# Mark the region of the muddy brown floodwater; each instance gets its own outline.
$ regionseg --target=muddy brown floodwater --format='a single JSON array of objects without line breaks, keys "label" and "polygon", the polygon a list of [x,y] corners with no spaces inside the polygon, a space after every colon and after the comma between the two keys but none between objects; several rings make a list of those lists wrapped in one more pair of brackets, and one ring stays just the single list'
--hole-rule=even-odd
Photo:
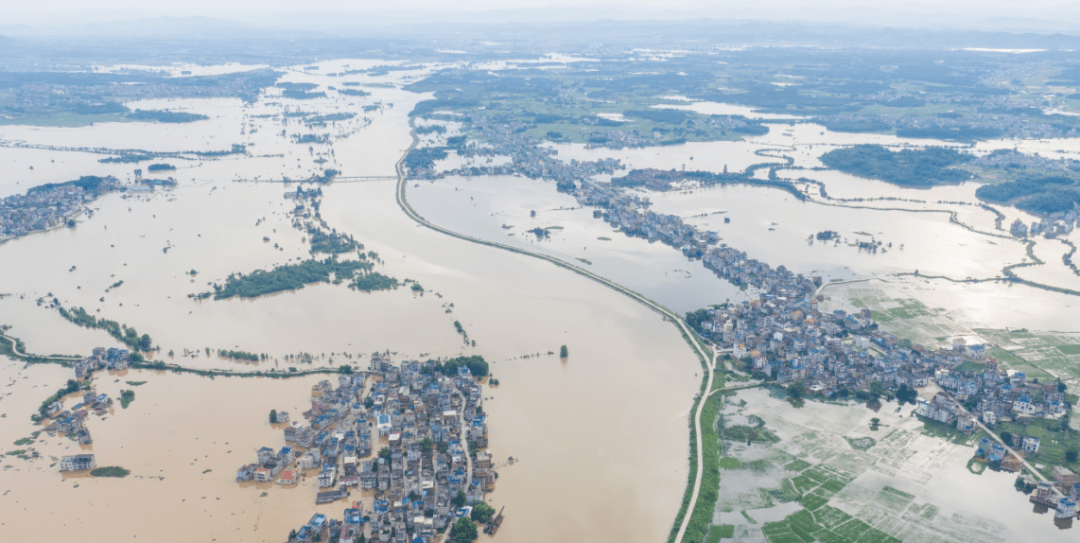
[{"label": "muddy brown floodwater", "polygon": [[[208,126],[106,125],[68,131],[6,128],[0,136],[70,145],[93,136],[101,146],[162,149],[226,147],[235,141],[252,141],[262,157],[177,163],[180,187],[135,199],[111,194],[94,203],[95,214],[74,228],[33,235],[0,245],[0,274],[3,278],[0,318],[31,352],[85,354],[93,347],[117,345],[104,332],[74,327],[34,300],[51,297],[149,333],[162,349],[155,357],[194,367],[284,371],[286,353],[326,353],[315,365],[348,362],[364,367],[371,352],[390,350],[395,358],[481,354],[502,386],[485,389],[492,452],[500,464],[512,455],[521,461],[502,469],[490,503],[506,507],[506,520],[497,538],[504,541],[660,541],[671,528],[688,477],[689,411],[701,378],[701,366],[674,326],[658,314],[596,282],[539,260],[458,240],[415,225],[394,203],[394,181],[340,183],[325,188],[321,215],[334,228],[354,236],[384,259],[383,274],[419,281],[427,291],[421,297],[406,289],[367,294],[325,284],[254,300],[194,301],[186,297],[229,275],[308,257],[301,233],[291,228],[281,184],[231,183],[231,178],[280,177],[283,164],[307,173],[316,154],[279,136],[280,122],[251,116],[273,110],[269,97],[241,112],[214,101],[183,101],[188,111],[211,114]],[[236,468],[253,461],[257,447],[285,445],[281,433],[267,425],[268,410],[286,408],[298,417],[318,376],[287,379],[204,377],[133,370],[123,375],[99,374],[93,380],[98,391],[116,398],[122,388],[137,391],[130,407],[87,422],[98,464],[132,470],[124,480],[61,476],[52,458],[82,451],[68,439],[41,434],[33,446],[44,458],[29,461],[5,455],[0,472],[0,532],[5,540],[282,541],[317,510],[338,518],[346,502],[315,507],[313,479],[292,488],[235,484]],[[372,95],[351,106],[338,96],[301,104],[305,110],[334,111],[379,101],[394,105],[372,114],[370,122],[318,150],[347,176],[393,176],[395,162],[410,143],[407,114],[424,95],[371,86]],[[0,368],[0,442],[12,443],[38,429],[28,420],[41,401],[74,375],[58,365],[28,367],[5,360]],[[267,353],[272,359],[255,367],[201,355],[204,347]],[[58,158],[77,156],[88,174],[120,172],[78,154],[55,152]],[[69,165],[52,169],[54,177],[33,182],[65,181],[75,170]],[[37,160],[42,151],[8,150],[6,157]],[[290,80],[329,83],[326,76],[290,73]],[[477,346],[466,346],[452,325],[459,320]],[[565,364],[555,354],[564,343],[571,352]],[[184,349],[201,352],[195,357],[180,357]],[[355,75],[357,81],[389,81]],[[123,287],[104,289],[122,278]],[[134,389],[126,381],[147,381]]]}]

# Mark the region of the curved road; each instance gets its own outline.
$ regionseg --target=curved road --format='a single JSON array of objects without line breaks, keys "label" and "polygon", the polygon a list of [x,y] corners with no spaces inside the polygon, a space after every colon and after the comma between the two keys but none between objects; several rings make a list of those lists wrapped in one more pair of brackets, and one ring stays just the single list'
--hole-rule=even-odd
[{"label": "curved road", "polygon": [[0,333],[0,337],[11,342],[12,353],[25,358],[38,358],[48,360],[53,360],[63,362],[72,362],[80,360],[80,356],[73,355],[67,356],[48,356],[30,355],[24,352],[20,352],[18,349],[18,342],[16,339],[6,335],[7,334]]},{"label": "curved road", "polygon": [[687,528],[700,491],[703,468],[703,455],[701,437],[701,410],[712,384],[715,365],[715,352],[708,356],[695,338],[695,334],[680,317],[670,310],[640,294],[626,288],[599,275],[551,256],[504,244],[481,239],[455,232],[427,221],[408,204],[405,194],[407,176],[405,172],[404,161],[409,152],[415,148],[419,141],[415,133],[415,125],[410,121],[413,130],[411,134],[413,141],[395,165],[398,180],[396,194],[397,203],[406,215],[421,225],[444,234],[467,241],[545,260],[557,266],[574,272],[603,284],[637,301],[668,318],[675,325],[707,369],[707,378],[694,416],[697,463],[696,475],[690,501],[684,514],[675,542],[681,542]]}]

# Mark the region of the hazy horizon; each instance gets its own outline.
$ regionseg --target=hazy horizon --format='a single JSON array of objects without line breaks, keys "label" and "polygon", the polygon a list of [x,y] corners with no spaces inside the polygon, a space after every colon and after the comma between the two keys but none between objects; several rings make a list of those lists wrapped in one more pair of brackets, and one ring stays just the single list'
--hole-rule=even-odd
[{"label": "hazy horizon", "polygon": [[736,20],[910,29],[954,29],[1073,34],[1080,20],[1080,2],[1041,0],[1025,3],[1022,18],[1017,5],[1005,1],[977,2],[971,0],[890,4],[861,0],[839,0],[804,2],[785,0],[767,0],[750,4],[731,1],[676,0],[668,2],[641,0],[616,4],[608,0],[575,2],[536,0],[516,0],[510,3],[482,0],[451,8],[432,0],[403,0],[388,8],[385,3],[322,0],[299,7],[293,2],[270,0],[263,2],[217,2],[194,0],[180,4],[154,5],[128,0],[106,0],[87,10],[85,3],[72,0],[50,0],[8,7],[0,18],[0,34],[49,34],[75,32],[109,33],[129,23],[162,18],[179,18],[184,25],[213,27],[232,26],[267,29],[322,30],[339,33],[390,25],[454,23],[542,23],[608,20],[625,21]]}]

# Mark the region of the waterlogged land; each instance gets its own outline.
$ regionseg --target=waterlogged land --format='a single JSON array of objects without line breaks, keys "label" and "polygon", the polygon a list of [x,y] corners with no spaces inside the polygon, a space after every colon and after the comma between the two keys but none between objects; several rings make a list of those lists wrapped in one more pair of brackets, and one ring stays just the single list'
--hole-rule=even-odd
[{"label": "waterlogged land", "polygon": [[[199,369],[222,368],[246,372],[363,365],[371,352],[388,350],[403,357],[483,354],[500,386],[486,391],[494,457],[522,459],[499,473],[498,498],[514,516],[498,532],[504,538],[576,540],[616,536],[627,540],[656,541],[669,531],[686,479],[687,418],[701,368],[677,330],[652,311],[592,281],[524,256],[492,250],[417,227],[394,204],[394,181],[339,182],[323,187],[321,218],[330,228],[354,237],[380,256],[380,272],[424,287],[367,292],[323,282],[254,299],[194,300],[187,296],[225,284],[230,274],[302,263],[312,258],[308,232],[293,227],[293,203],[282,196],[297,185],[230,182],[235,179],[307,178],[330,166],[349,176],[389,177],[410,141],[406,114],[421,96],[381,86],[365,87],[372,95],[304,99],[303,109],[325,112],[383,102],[366,127],[332,131],[327,143],[296,143],[259,115],[280,115],[281,107],[263,103],[211,112],[197,101],[186,102],[193,112],[207,111],[212,119],[183,125],[148,125],[138,138],[107,124],[34,136],[38,143],[62,146],[92,136],[113,148],[171,149],[165,138],[211,139],[210,129],[232,141],[254,142],[254,151],[242,157],[175,162],[178,187],[132,198],[106,197],[96,203],[94,217],[76,226],[4,244],[5,297],[0,298],[0,317],[33,353],[83,353],[112,341],[106,331],[74,326],[37,299],[59,299],[63,307],[82,307],[95,318],[128,324],[153,337],[152,360]],[[36,513],[4,521],[11,533],[52,537],[113,533],[116,524],[125,524],[125,536],[160,541],[164,532],[207,539],[278,541],[317,511],[340,516],[339,508],[314,508],[313,495],[301,490],[238,488],[232,481],[239,458],[267,442],[265,416],[273,408],[302,412],[283,398],[303,398],[316,376],[286,379],[206,377],[131,369],[126,376],[95,376],[96,388],[115,397],[140,380],[136,400],[107,421],[89,421],[99,464],[121,466],[133,472],[123,479],[63,480],[46,459],[71,453],[59,439],[52,449],[40,444],[44,461],[19,461],[1,475],[6,511],[18,505]],[[16,402],[5,397],[3,405],[37,404],[65,382],[47,366],[33,365],[15,382],[28,388]],[[2,420],[5,435],[30,435],[29,414],[10,409]],[[168,522],[130,523],[129,514],[153,520],[148,503],[171,503],[176,515]],[[80,512],[78,523],[51,523],[43,535],[41,522],[59,510]],[[218,357],[220,351],[267,354],[258,362]],[[124,487],[155,484],[158,501]],[[522,356],[556,351],[565,343],[571,354],[564,365],[557,356]],[[458,321],[477,346],[464,345],[453,322]],[[326,84],[322,76],[295,74],[289,77]],[[82,162],[105,173],[121,165]],[[398,74],[357,80],[388,84]],[[122,503],[99,512],[88,503]],[[217,406],[244,403],[224,416]]]},{"label": "waterlogged land", "polygon": [[[996,112],[990,97],[954,116],[936,115],[960,91],[952,86],[917,105],[887,93],[872,99],[831,86],[839,71],[815,78],[802,89],[746,87],[753,60],[720,82],[736,90],[704,94],[694,85],[719,82],[699,71],[674,90],[650,77],[609,77],[626,66],[559,70],[524,82],[429,64],[382,70],[373,61],[336,61],[287,71],[250,98],[150,99],[127,104],[131,111],[185,111],[79,128],[5,128],[0,156],[24,171],[0,182],[4,195],[85,175],[112,175],[130,185],[136,167],[168,161],[177,187],[136,195],[105,194],[75,226],[0,245],[0,319],[31,353],[86,353],[90,348],[146,332],[149,359],[194,369],[291,374],[365,364],[372,351],[413,358],[483,355],[498,388],[486,388],[494,457],[521,460],[501,471],[496,495],[510,517],[497,536],[509,540],[661,540],[675,533],[680,505],[691,507],[686,538],[786,541],[796,537],[929,541],[1010,540],[1030,529],[1052,540],[1048,525],[1016,511],[1010,485],[954,468],[971,450],[926,435],[906,413],[873,415],[883,427],[871,430],[863,407],[809,403],[800,411],[760,390],[702,402],[702,432],[687,430],[703,368],[669,319],[600,283],[521,252],[580,268],[682,314],[708,305],[756,299],[756,290],[738,288],[674,248],[612,227],[572,195],[584,181],[602,184],[636,170],[672,177],[662,188],[634,176],[624,189],[659,214],[672,216],[765,263],[824,278],[829,307],[870,308],[880,326],[906,339],[941,345],[958,336],[988,340],[1007,367],[1064,379],[1075,394],[1071,342],[1036,332],[1034,339],[998,330],[1013,326],[1066,331],[1077,285],[1061,241],[1020,242],[1007,232],[1012,220],[1037,221],[1025,206],[986,208],[979,180],[1002,165],[965,159],[900,161],[903,176],[882,181],[831,160],[853,144],[953,147],[1000,134],[1068,136],[1073,127],[1027,111]],[[44,457],[9,459],[0,484],[19,489],[0,498],[35,512],[6,522],[19,536],[40,536],[43,523],[58,511],[80,511],[79,524],[47,523],[48,538],[101,533],[148,506],[120,497],[129,481],[147,482],[178,514],[166,523],[126,524],[131,535],[156,541],[168,523],[195,522],[199,538],[277,541],[319,509],[307,490],[228,488],[237,459],[264,444],[265,413],[304,389],[314,379],[210,378],[144,369],[95,377],[95,386],[119,398],[126,381],[141,382],[137,400],[106,421],[91,420],[98,463],[132,470],[123,480],[64,480],[44,463],[72,447],[60,439],[34,441]],[[66,381],[55,366],[12,366],[11,396],[0,397],[0,412],[16,397],[48,396]],[[422,222],[511,251],[507,252],[420,226],[397,206],[396,164],[401,157],[410,177],[401,188]],[[687,442],[704,467],[697,502],[687,503]],[[974,487],[1000,497],[990,514],[956,489]],[[28,415],[0,417],[4,434],[33,435]],[[893,108],[938,118],[931,130],[915,131]],[[53,300],[88,322],[117,324],[80,328],[63,319]],[[915,189],[928,166],[948,185]],[[831,108],[854,101],[863,109],[853,117],[830,113]],[[1005,141],[984,141],[962,153],[981,156]],[[87,504],[118,501],[129,507],[99,512]],[[738,185],[703,183],[726,175],[741,179]],[[224,417],[212,406],[244,404]],[[565,345],[569,356],[542,355]],[[1045,145],[1069,148],[1068,139]]]},{"label": "waterlogged land", "polygon": [[1065,536],[1045,516],[1032,514],[1027,496],[1012,489],[1015,475],[987,470],[977,473],[965,467],[972,455],[971,445],[980,435],[950,434],[950,441],[929,435],[922,422],[910,416],[914,407],[887,403],[877,413],[862,406],[833,405],[811,402],[798,410],[766,389],[752,389],[729,395],[715,422],[720,425],[721,452],[719,497],[709,533],[731,532],[741,541],[791,541],[805,533],[818,540],[948,542],[1021,541],[1034,536],[1057,542]]}]

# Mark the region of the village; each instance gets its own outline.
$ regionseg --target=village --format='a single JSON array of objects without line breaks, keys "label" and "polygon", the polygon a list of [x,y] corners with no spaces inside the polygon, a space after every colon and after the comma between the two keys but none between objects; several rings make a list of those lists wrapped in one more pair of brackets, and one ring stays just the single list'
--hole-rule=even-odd
[{"label": "village", "polygon": [[1046,240],[1069,235],[1077,225],[1080,225],[1080,209],[1075,209],[1067,212],[1056,212],[1038,221],[1033,221],[1029,226],[1017,218],[1010,226],[1010,234],[1018,238],[1027,238],[1029,234],[1033,237],[1041,234]]},{"label": "village", "polygon": [[291,543],[323,540],[418,543],[431,541],[450,530],[466,529],[475,521],[486,525],[485,532],[494,533],[502,521],[484,501],[484,494],[494,488],[497,475],[492,457],[486,450],[488,442],[481,385],[472,369],[486,375],[486,365],[404,361],[397,367],[384,357],[373,357],[369,370],[338,376],[336,388],[328,381],[319,382],[311,391],[311,409],[303,414],[304,421],[291,420],[287,412],[274,410],[270,422],[282,426],[284,446],[259,448],[254,462],[241,467],[235,479],[242,484],[275,483],[290,487],[312,478],[319,489],[315,502],[321,504],[341,500],[348,504],[340,519],[318,514],[288,536]]},{"label": "village", "polygon": [[[944,348],[930,349],[879,330],[867,308],[854,315],[841,310],[823,311],[818,307],[826,298],[817,292],[822,283],[821,277],[808,278],[779,266],[775,269],[724,245],[709,248],[703,258],[705,266],[734,283],[758,288],[757,299],[704,310],[692,325],[737,360],[756,378],[786,386],[793,396],[815,396],[825,399],[846,399],[852,397],[877,405],[882,395],[916,403],[914,414],[931,423],[948,425],[968,434],[984,429],[991,437],[984,437],[974,456],[994,469],[1020,473],[1026,467],[1029,473],[1021,477],[1026,487],[1037,490],[1030,501],[1055,510],[1055,523],[1068,528],[1077,514],[1080,486],[1076,484],[1076,474],[1064,466],[1048,466],[1053,481],[1039,480],[1039,471],[1024,462],[1028,458],[1038,458],[1041,437],[992,431],[1002,423],[1017,423],[1025,428],[1036,422],[1066,428],[1072,407],[1066,400],[1064,382],[1028,380],[1023,372],[1003,369],[997,359],[987,355],[987,345],[969,345],[960,337]],[[919,391],[930,398],[917,397]]]},{"label": "village", "polygon": [[125,191],[133,194],[150,193],[157,187],[175,187],[177,183],[174,178],[160,179],[143,179],[142,169],[135,169],[135,184],[123,185],[115,177],[84,176],[77,180],[63,183],[42,185],[31,189],[24,195],[12,195],[0,200],[0,243],[36,232],[57,228],[76,226],[75,218],[85,210],[85,206],[105,194],[112,192]]},{"label": "village", "polygon": [[50,186],[46,185],[32,189],[25,195],[12,195],[0,200],[0,242],[5,241],[34,232],[67,225],[74,225],[72,219],[83,210],[84,205],[94,200],[104,193],[121,189],[117,179],[113,177],[84,177],[77,181]]},{"label": "village", "polygon": [[[290,542],[318,541],[408,543],[431,542],[460,530],[475,533],[477,522],[485,533],[495,535],[504,518],[484,501],[485,493],[495,489],[497,463],[488,451],[487,417],[483,410],[482,380],[487,374],[487,363],[478,357],[457,358],[446,362],[404,361],[395,366],[388,358],[373,356],[368,371],[349,371],[337,376],[337,387],[325,379],[311,388],[311,409],[302,414],[302,420],[292,420],[286,410],[272,410],[269,422],[282,431],[282,444],[256,450],[252,462],[237,469],[236,482],[265,489],[267,485],[295,486],[309,480],[318,487],[316,505],[340,501],[348,504],[340,519],[318,514],[287,536]],[[65,410],[60,397],[43,408],[47,432],[69,436],[85,447],[94,443],[84,423],[90,415],[105,416],[113,406],[113,399],[83,386],[96,370],[127,370],[131,353],[121,348],[95,348],[92,355],[73,363],[77,385],[68,394],[82,393],[80,402]],[[94,454],[84,453],[61,457],[57,466],[62,473],[94,470],[98,465]]]},{"label": "village", "polygon": [[[656,170],[635,171],[609,183],[594,182],[587,177],[624,168],[619,163],[560,162],[552,149],[536,145],[519,127],[494,125],[480,116],[472,120],[491,144],[485,147],[470,145],[461,154],[511,155],[513,164],[484,168],[465,168],[450,172],[425,171],[421,177],[431,179],[448,175],[514,174],[555,179],[560,191],[573,195],[582,206],[594,207],[593,215],[628,235],[658,241],[681,251],[687,258],[698,259],[716,275],[750,292],[754,300],[703,309],[690,317],[693,328],[743,365],[753,378],[786,386],[797,394],[825,399],[856,398],[875,405],[883,397],[900,397],[918,405],[914,414],[931,423],[940,423],[970,434],[981,429],[990,434],[975,451],[975,459],[1001,471],[1022,473],[1019,479],[1037,507],[1055,509],[1055,523],[1066,529],[1076,517],[1080,492],[1075,473],[1063,465],[1043,466],[1049,480],[1024,460],[1038,457],[1041,437],[992,432],[996,425],[1015,422],[1026,427],[1032,420],[1067,426],[1072,407],[1066,400],[1064,383],[1029,381],[1023,372],[1003,369],[983,345],[968,345],[961,337],[945,348],[930,349],[878,329],[868,308],[851,315],[842,310],[822,311],[821,277],[811,278],[749,258],[746,253],[720,243],[718,232],[702,231],[677,216],[650,212],[650,200],[624,188],[638,186],[664,191],[685,177],[684,172]],[[1028,227],[1018,220],[1009,231],[1018,238],[1041,234],[1048,238],[1070,233],[1080,217],[1080,210],[1055,214]]]},{"label": "village", "polygon": [[[100,370],[119,371],[127,369],[130,364],[130,352],[125,349],[99,347],[94,349],[91,356],[74,362],[75,380],[68,381],[68,388],[63,391],[71,395],[82,391],[81,400],[66,410],[60,397],[42,406],[41,415],[48,420],[44,430],[52,434],[64,435],[78,442],[80,446],[87,447],[94,443],[85,423],[91,414],[100,417],[108,415],[113,407],[114,400],[106,394],[98,394],[90,386],[89,378],[93,372]],[[97,466],[93,453],[64,456],[60,461],[59,468],[61,472],[92,470]]]},{"label": "village", "polygon": [[510,175],[519,174],[528,177],[554,180],[560,187],[573,187],[575,181],[595,175],[610,174],[625,168],[615,159],[603,159],[596,161],[581,161],[573,160],[567,163],[556,158],[557,151],[550,147],[541,145],[533,138],[521,131],[528,126],[522,123],[503,124],[491,121],[484,116],[473,116],[469,126],[480,131],[487,143],[483,145],[470,144],[457,150],[458,155],[465,158],[507,156],[512,158],[512,162],[500,165],[472,166],[436,172],[434,165],[423,168],[414,168],[410,174],[411,178],[431,180],[453,175],[471,176],[482,175]]}]

